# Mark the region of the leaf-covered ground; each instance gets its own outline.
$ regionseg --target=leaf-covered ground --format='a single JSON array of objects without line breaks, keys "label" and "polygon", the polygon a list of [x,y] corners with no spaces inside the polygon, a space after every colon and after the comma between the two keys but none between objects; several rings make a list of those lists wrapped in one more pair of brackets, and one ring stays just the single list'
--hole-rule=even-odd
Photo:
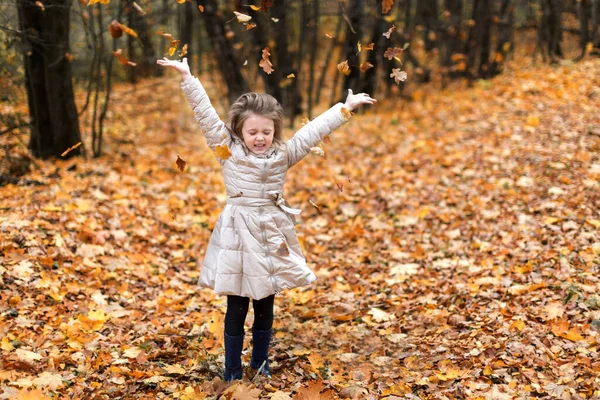
[{"label": "leaf-covered ground", "polygon": [[[274,377],[267,381],[246,371],[244,384],[228,387],[221,383],[224,299],[196,286],[200,260],[225,199],[219,167],[203,140],[174,77],[116,89],[103,159],[43,162],[19,184],[0,187],[0,334],[1,340],[0,397],[109,399],[296,398],[520,399],[537,398],[590,399],[600,394],[600,113],[599,60],[570,64],[518,69],[468,89],[456,82],[441,92],[437,86],[412,92],[413,101],[383,100],[369,114],[356,116],[324,145],[326,159],[313,154],[289,172],[285,198],[293,205],[304,209],[297,228],[310,265],[320,279],[310,287],[284,292],[276,298],[275,338],[271,352]],[[188,163],[183,173],[176,169],[177,155]],[[250,339],[247,335],[244,364],[249,362]]]}]

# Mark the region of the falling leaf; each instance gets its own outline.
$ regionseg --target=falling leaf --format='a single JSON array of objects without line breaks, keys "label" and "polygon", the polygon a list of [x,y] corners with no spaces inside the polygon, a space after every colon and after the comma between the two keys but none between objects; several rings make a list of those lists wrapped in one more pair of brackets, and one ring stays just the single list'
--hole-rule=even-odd
[{"label": "falling leaf", "polygon": [[203,13],[204,11],[204,7],[202,5],[198,5],[198,7],[199,11]]},{"label": "falling leaf", "polygon": [[261,7],[253,5],[250,5],[250,8],[255,11],[260,11],[261,9]]},{"label": "falling leaf", "polygon": [[219,159],[226,160],[230,158],[232,154],[230,150],[226,144],[224,145],[217,145],[215,150],[216,154],[216,155]]},{"label": "falling leaf", "polygon": [[70,147],[61,154],[61,157],[63,157],[67,155],[67,154],[80,146],[81,146],[82,142],[79,142],[74,145]]},{"label": "falling leaf", "polygon": [[282,241],[277,251],[276,252],[277,255],[282,256],[289,256],[289,250],[285,241]]},{"label": "falling leaf", "polygon": [[136,66],[136,63],[133,62],[128,60],[127,58],[122,55],[122,49],[118,49],[117,51],[113,51],[112,54],[117,58],[120,63],[121,64],[127,66]]},{"label": "falling leaf", "polygon": [[274,5],[274,0],[261,0],[261,4],[260,11],[267,12],[268,12],[268,9],[273,7]]},{"label": "falling leaf", "polygon": [[142,16],[146,15],[146,14],[142,8],[134,1],[132,4],[133,6],[137,11],[140,16]]},{"label": "falling leaf", "polygon": [[40,11],[45,11],[45,8],[41,1],[36,1],[35,4],[42,10]]},{"label": "falling leaf", "polygon": [[271,19],[274,23],[278,23],[279,21],[279,19],[274,17],[271,18]]},{"label": "falling leaf", "polygon": [[160,32],[162,31],[157,31],[156,33],[166,39],[170,41],[170,47],[177,47],[177,46],[180,41],[180,40],[174,38],[172,34],[168,33]]},{"label": "falling leaf", "polygon": [[358,52],[355,54],[359,54],[361,51],[362,47],[360,42],[359,40],[357,44]]},{"label": "falling leaf", "polygon": [[405,81],[407,78],[407,73],[399,68],[393,68],[392,71],[393,71],[391,75],[390,73],[390,77],[394,78],[395,81],[398,85],[400,81]]},{"label": "falling leaf", "polygon": [[109,26],[109,31],[110,35],[114,38],[119,38],[121,37],[123,32],[118,21],[114,20],[113,20]]},{"label": "falling leaf", "polygon": [[371,43],[363,48],[365,49],[363,50],[368,51],[372,51],[374,48],[374,43]]},{"label": "falling leaf", "polygon": [[168,51],[169,56],[173,56],[173,55],[175,52],[176,51],[176,47],[170,47]]},{"label": "falling leaf", "polygon": [[177,155],[177,159],[175,163],[176,163],[178,169],[182,172],[184,171],[186,164],[186,162]]},{"label": "falling leaf", "polygon": [[396,26],[394,25],[392,25],[387,32],[383,33],[383,37],[384,36],[389,39],[391,34],[396,30]]},{"label": "falling leaf", "polygon": [[288,75],[287,76],[288,79],[295,78],[295,75],[292,73]]},{"label": "falling leaf", "polygon": [[324,151],[321,147],[317,146],[315,147],[310,148],[310,151],[315,154],[324,158],[326,158],[325,155]]},{"label": "falling leaf", "polygon": [[185,57],[187,54],[188,44],[186,43],[182,48],[182,49],[179,54],[179,57]]},{"label": "falling leaf", "polygon": [[374,65],[368,62],[363,62],[360,66],[360,70],[363,72],[365,72],[371,68],[375,67],[374,66]]},{"label": "falling leaf", "polygon": [[345,75],[350,75],[351,72],[348,64],[348,60],[345,60],[337,65],[337,69],[342,73]]},{"label": "falling leaf", "polygon": [[88,4],[86,5],[101,4],[109,4],[110,2],[110,0],[89,0]]},{"label": "falling leaf", "polygon": [[382,5],[382,13],[385,14],[390,11],[394,4],[394,0],[383,0]]},{"label": "falling leaf", "polygon": [[247,30],[249,30],[254,29],[257,25],[253,23],[246,23],[243,25],[245,25]]},{"label": "falling leaf", "polygon": [[333,39],[334,37],[326,33],[325,32],[325,36],[330,39]]},{"label": "falling leaf", "polygon": [[341,107],[341,112],[343,116],[346,121],[350,119],[353,114],[351,111],[344,107]]},{"label": "falling leaf", "polygon": [[383,56],[391,60],[404,51],[404,49],[396,47],[392,48],[388,47]]},{"label": "falling leaf", "polygon": [[247,22],[251,20],[252,18],[251,16],[241,13],[234,11],[233,13],[236,15],[238,22]]},{"label": "falling leaf", "polygon": [[269,47],[265,47],[262,51],[262,57],[260,63],[259,61],[259,65],[263,70],[265,73],[270,74],[275,70],[272,68],[272,64],[269,59],[270,55],[270,51]]},{"label": "falling leaf", "polygon": [[138,36],[136,32],[132,29],[123,24],[117,22],[122,31],[131,36],[137,38]]}]

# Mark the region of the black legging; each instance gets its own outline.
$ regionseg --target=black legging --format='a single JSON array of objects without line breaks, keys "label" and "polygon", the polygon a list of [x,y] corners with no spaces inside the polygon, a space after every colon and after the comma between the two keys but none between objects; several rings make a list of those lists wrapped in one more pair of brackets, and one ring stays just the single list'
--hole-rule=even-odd
[{"label": "black legging", "polygon": [[[244,325],[249,306],[249,298],[232,295],[227,295],[227,309],[225,319],[225,332],[229,335],[236,336],[243,334],[244,330]],[[259,330],[268,330],[272,328],[273,318],[274,294],[264,299],[252,301],[255,317],[253,327]]]}]

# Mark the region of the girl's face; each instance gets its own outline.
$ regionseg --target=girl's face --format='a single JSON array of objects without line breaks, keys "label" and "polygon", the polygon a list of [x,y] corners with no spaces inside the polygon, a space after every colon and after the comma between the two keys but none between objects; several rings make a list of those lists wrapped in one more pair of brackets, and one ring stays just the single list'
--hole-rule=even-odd
[{"label": "girl's face", "polygon": [[244,142],[250,151],[256,154],[261,154],[267,151],[273,143],[274,134],[275,130],[274,125],[274,121],[261,115],[253,114],[244,121],[242,129],[242,134]]}]

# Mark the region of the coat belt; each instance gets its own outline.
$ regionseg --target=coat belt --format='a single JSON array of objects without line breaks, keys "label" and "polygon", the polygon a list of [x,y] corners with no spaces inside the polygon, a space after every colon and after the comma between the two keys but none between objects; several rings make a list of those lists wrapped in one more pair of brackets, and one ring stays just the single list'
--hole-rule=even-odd
[{"label": "coat belt", "polygon": [[281,195],[279,192],[267,192],[268,197],[262,198],[248,197],[244,197],[242,193],[234,196],[229,196],[227,199],[227,204],[239,206],[259,207],[262,206],[270,206],[274,205],[279,207],[285,212],[294,216],[300,214],[302,210],[300,209],[292,208]]}]

